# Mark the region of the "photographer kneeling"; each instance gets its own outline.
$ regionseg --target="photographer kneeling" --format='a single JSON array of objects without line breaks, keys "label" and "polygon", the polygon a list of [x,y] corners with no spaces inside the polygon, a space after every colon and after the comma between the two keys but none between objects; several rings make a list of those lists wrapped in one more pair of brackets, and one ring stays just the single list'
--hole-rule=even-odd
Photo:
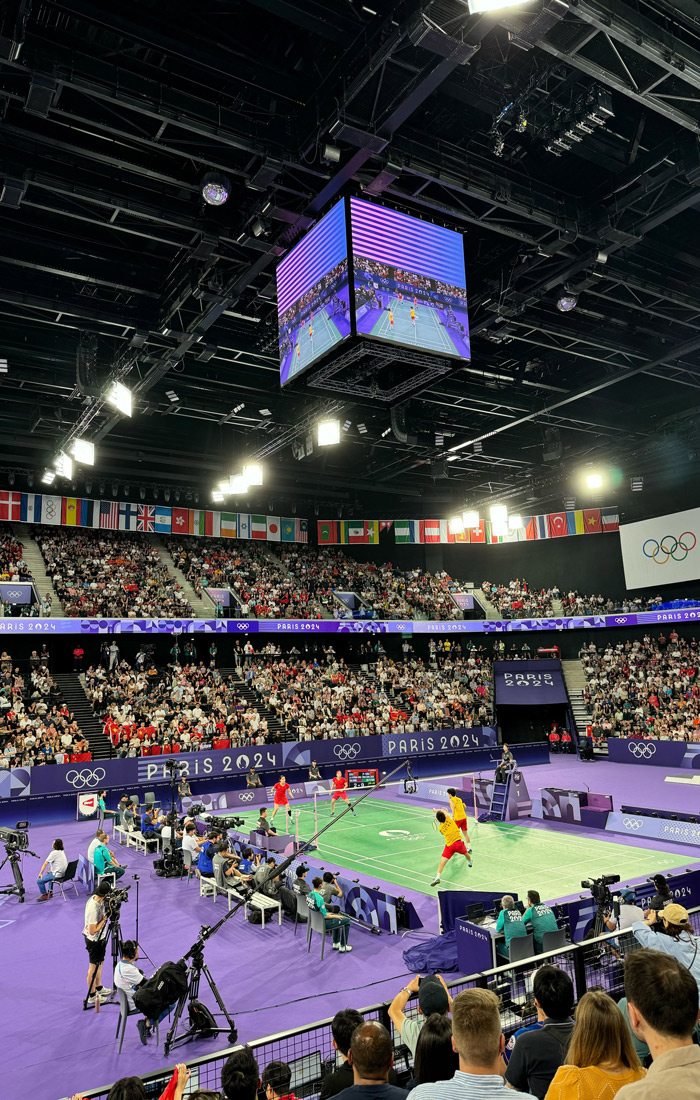
[{"label": "photographer kneeling", "polygon": [[[121,959],[117,964],[114,975],[114,987],[122,990],[126,993],[129,1010],[134,1011],[138,1010],[134,1000],[134,991],[147,980],[143,972],[136,965],[138,958],[138,946],[135,941],[127,940],[122,942]],[[142,1044],[146,1045],[158,1023],[167,1016],[173,1006],[165,1007],[156,1019],[140,1019],[136,1022]]]}]

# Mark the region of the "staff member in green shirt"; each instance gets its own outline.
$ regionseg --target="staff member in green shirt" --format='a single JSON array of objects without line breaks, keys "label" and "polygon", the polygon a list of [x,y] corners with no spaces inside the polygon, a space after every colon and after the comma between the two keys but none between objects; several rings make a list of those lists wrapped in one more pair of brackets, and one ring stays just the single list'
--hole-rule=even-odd
[{"label": "staff member in green shirt", "polygon": [[515,900],[512,895],[504,895],[501,900],[501,910],[498,916],[495,932],[504,934],[504,944],[499,944],[498,952],[507,959],[509,959],[509,946],[512,939],[527,935],[527,930],[523,922],[523,917],[515,906]]},{"label": "staff member in green shirt", "polygon": [[527,895],[528,906],[522,917],[523,923],[530,926],[534,936],[534,943],[536,954],[543,953],[543,935],[548,932],[557,932],[558,926],[555,915],[550,907],[542,904],[539,892],[535,890],[528,890]]}]

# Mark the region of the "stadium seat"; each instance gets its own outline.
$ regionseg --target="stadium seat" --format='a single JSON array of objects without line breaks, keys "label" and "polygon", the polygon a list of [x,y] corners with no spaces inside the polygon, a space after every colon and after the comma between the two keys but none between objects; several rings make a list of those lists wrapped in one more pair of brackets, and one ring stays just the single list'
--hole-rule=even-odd
[{"label": "stadium seat", "polygon": [[510,942],[509,949],[509,958],[511,963],[519,962],[533,957],[534,953],[534,933],[528,933],[527,935],[514,937]]}]

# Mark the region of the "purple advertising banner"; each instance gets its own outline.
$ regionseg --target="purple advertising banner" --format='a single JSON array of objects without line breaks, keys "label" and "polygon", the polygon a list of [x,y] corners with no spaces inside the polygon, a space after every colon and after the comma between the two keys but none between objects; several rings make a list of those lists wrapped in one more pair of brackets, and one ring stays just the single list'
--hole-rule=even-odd
[{"label": "purple advertising banner", "polygon": [[227,588],[221,588],[207,587],[204,591],[207,596],[209,596],[212,601],[219,604],[223,607],[227,607],[231,606],[231,591]]},{"label": "purple advertising banner", "polygon": [[509,705],[528,706],[568,703],[567,695],[562,673],[561,664],[558,660],[545,659],[528,661],[494,661],[495,699],[497,706]]},{"label": "purple advertising banner", "polygon": [[700,743],[695,742],[610,738],[608,742],[608,755],[610,760],[617,763],[671,767],[695,770],[700,768]]},{"label": "purple advertising banner", "polygon": [[250,634],[332,634],[336,633],[393,634],[479,634],[553,631],[663,625],[687,622],[700,622],[700,606],[663,611],[613,615],[510,620],[448,620],[444,621],[382,620],[224,619],[139,619],[92,618],[0,618],[0,633],[25,634],[67,634],[156,633],[169,634],[209,632],[245,635]]},{"label": "purple advertising banner", "polygon": [[472,593],[459,591],[460,592],[451,592],[450,594],[455,603],[462,611],[474,609],[474,597]]}]

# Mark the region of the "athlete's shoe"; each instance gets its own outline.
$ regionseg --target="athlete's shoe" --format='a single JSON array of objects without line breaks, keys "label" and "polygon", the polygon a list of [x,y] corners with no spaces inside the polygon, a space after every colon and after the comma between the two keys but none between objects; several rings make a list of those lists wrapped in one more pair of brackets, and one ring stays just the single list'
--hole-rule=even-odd
[{"label": "athlete's shoe", "polygon": [[347,953],[352,951],[353,950],[352,946],[348,945],[344,945],[346,946],[340,946],[339,948],[339,952],[342,953]]},{"label": "athlete's shoe", "polygon": [[430,883],[431,887],[434,887],[440,884],[441,880],[442,879],[438,876]]},{"label": "athlete's shoe", "polygon": [[468,867],[471,868],[473,867],[473,861],[470,859],[468,859]]},{"label": "athlete's shoe", "polygon": [[340,943],[333,943],[332,948],[334,950],[339,951],[341,947]]}]

